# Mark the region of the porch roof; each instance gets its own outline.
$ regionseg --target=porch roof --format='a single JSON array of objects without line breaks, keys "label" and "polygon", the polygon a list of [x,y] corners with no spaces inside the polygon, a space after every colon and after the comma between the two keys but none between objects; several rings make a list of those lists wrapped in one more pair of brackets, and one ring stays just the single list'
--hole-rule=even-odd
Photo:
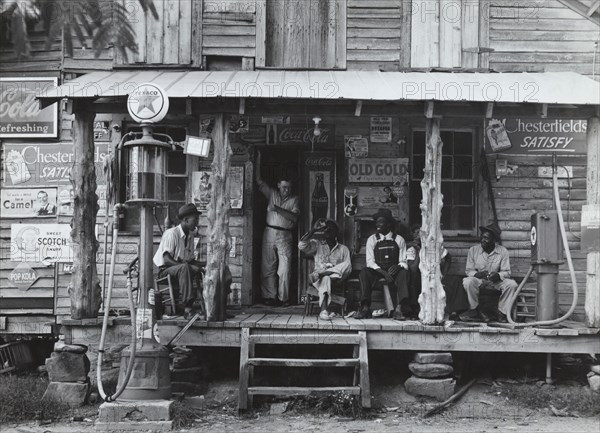
[{"label": "porch roof", "polygon": [[37,96],[46,103],[65,98],[125,97],[141,83],[151,82],[164,88],[170,98],[251,98],[398,101],[448,101],[600,105],[600,83],[589,78],[573,72],[507,73],[425,72],[333,71],[296,71],[274,70],[244,71],[206,71],[123,70],[93,72],[67,82],[57,87],[49,88]]}]

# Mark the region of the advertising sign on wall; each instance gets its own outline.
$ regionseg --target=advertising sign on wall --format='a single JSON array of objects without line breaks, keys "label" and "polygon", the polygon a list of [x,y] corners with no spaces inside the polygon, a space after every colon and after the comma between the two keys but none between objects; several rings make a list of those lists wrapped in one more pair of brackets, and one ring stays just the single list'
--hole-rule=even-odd
[{"label": "advertising sign on wall", "polygon": [[73,253],[70,236],[71,228],[69,224],[11,224],[11,243],[10,260],[18,262],[41,262],[45,263],[68,262],[73,262]]},{"label": "advertising sign on wall", "polygon": [[0,191],[2,215],[3,218],[51,217],[56,216],[57,212],[57,192],[56,188],[37,188],[33,189],[3,189]]},{"label": "advertising sign on wall", "polygon": [[319,145],[334,144],[335,135],[333,125],[320,125],[320,135],[314,136],[314,126],[305,127],[307,125],[285,125],[267,124],[265,141],[267,145],[281,144],[286,145],[310,145],[314,142],[315,146]]},{"label": "advertising sign on wall", "polygon": [[392,117],[371,117],[370,122],[370,141],[374,143],[386,143],[392,141]]},{"label": "advertising sign on wall", "polygon": [[[212,177],[213,175],[211,170],[205,170],[192,172],[192,200],[198,209],[205,213],[211,200],[212,188]],[[240,166],[233,166],[229,168],[229,186],[231,209],[241,209],[243,204],[244,178],[244,167]]]},{"label": "advertising sign on wall", "polygon": [[46,90],[57,86],[57,78],[43,77],[7,77],[0,79],[0,138],[9,138],[13,137],[22,138],[56,138],[58,131],[57,125],[58,115],[58,102],[43,109],[40,108],[39,101],[35,99],[37,94],[43,94]]},{"label": "advertising sign on wall", "polygon": [[37,272],[27,263],[19,263],[11,272],[8,277],[9,282],[11,283],[21,291],[26,291],[39,279]]},{"label": "advertising sign on wall", "polygon": [[491,153],[499,153],[529,155],[554,154],[582,155],[587,153],[586,137],[587,127],[587,120],[562,119],[515,118],[489,119],[486,123],[486,150]]},{"label": "advertising sign on wall", "polygon": [[[49,186],[70,185],[69,174],[74,162],[74,143],[65,142],[48,144],[44,143],[30,144],[5,143],[3,147],[4,155],[4,168],[1,181],[2,187],[19,186],[36,186],[40,185]],[[109,143],[104,142],[95,144],[95,165],[97,180],[99,184],[105,183],[102,164],[108,153]]]},{"label": "advertising sign on wall", "polygon": [[344,135],[345,153],[346,158],[359,157],[364,158],[368,156],[368,140],[360,135]]},{"label": "advertising sign on wall", "polygon": [[333,155],[328,153],[311,153],[304,154],[305,189],[310,195],[307,200],[303,200],[304,206],[302,214],[309,217],[306,221],[306,227],[312,227],[318,218],[322,218],[335,220],[336,193],[335,192],[335,159]]},{"label": "advertising sign on wall", "polygon": [[404,158],[350,158],[348,164],[349,183],[378,183],[387,184],[395,186],[404,185],[408,182],[408,159]]}]

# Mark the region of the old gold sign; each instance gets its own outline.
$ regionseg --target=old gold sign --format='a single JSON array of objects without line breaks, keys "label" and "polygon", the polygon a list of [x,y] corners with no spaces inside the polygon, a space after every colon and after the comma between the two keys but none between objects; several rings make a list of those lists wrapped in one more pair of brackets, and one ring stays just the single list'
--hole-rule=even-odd
[{"label": "old gold sign", "polygon": [[403,158],[390,159],[386,158],[351,158],[349,161],[349,182],[387,183],[391,184],[396,183],[402,183],[406,178],[408,173],[407,168],[407,159]]}]

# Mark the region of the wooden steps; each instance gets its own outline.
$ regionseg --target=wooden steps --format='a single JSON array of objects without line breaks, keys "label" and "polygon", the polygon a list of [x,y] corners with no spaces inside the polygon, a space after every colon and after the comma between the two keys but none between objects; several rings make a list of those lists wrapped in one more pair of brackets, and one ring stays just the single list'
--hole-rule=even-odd
[{"label": "wooden steps", "polygon": [[[357,331],[349,333],[324,335],[318,338],[309,335],[305,336],[282,333],[264,335],[252,335],[253,328],[241,328],[240,368],[239,373],[239,410],[243,411],[252,407],[252,396],[257,395],[275,395],[280,396],[309,395],[313,393],[322,393],[345,392],[352,395],[360,395],[362,407],[371,407],[370,384],[369,379],[367,341],[366,331]],[[354,367],[354,382],[352,386],[297,387],[293,386],[251,386],[255,366],[302,367]],[[276,358],[254,357],[255,345],[261,345],[281,344],[300,344],[317,345],[321,344],[334,345],[354,345],[353,358],[329,358],[325,359],[295,358]]]}]

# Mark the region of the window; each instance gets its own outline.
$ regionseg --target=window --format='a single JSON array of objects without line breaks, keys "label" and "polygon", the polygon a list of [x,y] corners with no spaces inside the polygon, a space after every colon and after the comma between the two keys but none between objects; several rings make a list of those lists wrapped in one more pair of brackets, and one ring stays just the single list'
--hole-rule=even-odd
[{"label": "window", "polygon": [[[167,202],[165,208],[157,208],[155,213],[157,221],[164,230],[164,222],[168,211],[168,215],[173,223],[176,223],[176,218],[179,208],[187,202],[188,192],[188,179],[189,167],[188,156],[183,153],[182,149],[167,152],[167,158],[165,178],[166,198]],[[187,133],[186,128],[170,126],[157,126],[153,128],[153,133],[167,134],[176,142],[181,142],[185,141]],[[126,207],[126,213],[125,230],[137,230],[139,227],[139,206],[134,205]],[[127,128],[127,132],[141,132],[141,128],[138,125]],[[123,186],[125,184],[126,169],[121,169],[121,180]],[[125,193],[125,188],[121,188],[120,195],[122,203],[126,200]],[[124,168],[128,167],[128,161],[124,160],[120,166]]]},{"label": "window", "polygon": [[[443,231],[470,233],[475,229],[476,221],[475,180],[474,131],[442,130],[440,134],[443,143],[442,152],[442,191],[444,204],[442,209],[441,222]],[[423,177],[423,171],[425,164],[425,131],[414,131],[412,137],[412,160],[410,190],[411,197],[410,214],[411,222],[421,221],[421,211],[419,206],[422,199],[422,192],[420,182]]]},{"label": "window", "polygon": [[256,19],[256,67],[264,67],[298,69],[346,69],[346,0],[261,0],[257,2]]}]

